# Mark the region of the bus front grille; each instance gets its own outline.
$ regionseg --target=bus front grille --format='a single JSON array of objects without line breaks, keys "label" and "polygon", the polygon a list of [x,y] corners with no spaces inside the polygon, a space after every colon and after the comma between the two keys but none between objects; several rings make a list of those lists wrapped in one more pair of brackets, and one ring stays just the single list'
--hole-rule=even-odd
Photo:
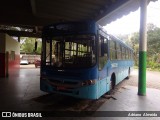
[{"label": "bus front grille", "polygon": [[69,89],[80,87],[80,82],[78,81],[74,81],[62,80],[48,79],[47,81],[54,86],[63,86],[67,88],[71,88]]}]

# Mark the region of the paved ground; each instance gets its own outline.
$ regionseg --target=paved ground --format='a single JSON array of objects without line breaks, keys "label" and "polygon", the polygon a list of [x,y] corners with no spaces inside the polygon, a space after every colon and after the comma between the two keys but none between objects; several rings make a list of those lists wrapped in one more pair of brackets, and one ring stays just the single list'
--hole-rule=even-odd
[{"label": "paved ground", "polygon": [[[146,81],[147,85],[147,88],[151,88],[160,89],[160,72],[151,71],[147,71]],[[138,86],[138,70],[137,69],[133,70],[133,71],[129,80],[125,80],[122,82],[123,86],[126,85],[134,86]]]},{"label": "paved ground", "polygon": [[[138,71],[136,70],[133,71],[131,76],[129,80],[125,80],[118,85],[112,93],[112,95],[106,95],[108,94],[103,95],[100,99],[96,100],[84,100],[66,96],[54,94],[48,94],[43,92],[39,90],[39,80],[40,70],[39,68],[35,68],[34,65],[25,65],[21,66],[21,70],[14,76],[7,78],[1,78],[0,81],[0,95],[4,97],[0,97],[0,110],[3,111],[5,110],[8,111],[14,110],[19,111],[25,110],[52,111],[58,110],[71,111],[95,111],[103,109],[106,110],[112,110],[112,109],[116,110],[116,107],[108,105],[113,105],[109,103],[111,102],[114,105],[118,104],[118,103],[114,103],[115,100],[121,105],[124,105],[123,108],[120,106],[117,110],[132,110],[129,104],[135,109],[137,105],[141,105],[143,103],[143,99],[138,104],[139,98],[137,92],[138,90],[136,86],[138,85],[138,76],[137,78]],[[160,101],[157,93],[159,92],[160,86],[160,72],[152,72],[148,71],[147,74],[147,87],[150,88],[157,88],[155,89],[146,89],[150,92],[147,92],[147,97],[144,97],[147,102],[147,105],[149,102],[149,108],[150,108],[153,108],[148,110],[154,110],[154,106],[156,103],[157,105],[155,110],[160,107],[156,101]],[[133,91],[131,86],[131,92],[128,91],[128,85],[133,86]],[[145,104],[143,104],[139,110],[143,110],[142,108],[146,109],[145,108]],[[151,96],[152,92],[149,91],[154,91],[153,97],[149,97]],[[123,103],[123,99],[125,99],[125,103]],[[151,107],[150,106],[150,102],[153,106]],[[123,95],[120,93],[124,93]],[[151,100],[155,100],[155,102],[153,101]],[[134,99],[131,98],[133,97]]]},{"label": "paved ground", "polygon": [[31,64],[27,65],[20,65],[20,68],[23,69],[34,69],[35,67],[35,65],[34,64]]}]

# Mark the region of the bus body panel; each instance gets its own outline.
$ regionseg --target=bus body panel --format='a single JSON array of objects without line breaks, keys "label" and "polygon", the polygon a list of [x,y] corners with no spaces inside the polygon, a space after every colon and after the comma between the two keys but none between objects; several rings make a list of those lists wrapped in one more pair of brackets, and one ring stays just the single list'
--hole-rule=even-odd
[{"label": "bus body panel", "polygon": [[[78,69],[64,70],[63,73],[58,74],[56,70],[56,73],[55,70],[51,69],[52,68],[48,69],[46,68],[41,71],[43,71],[42,73],[46,72],[45,76],[42,76],[40,82],[40,89],[43,91],[51,93],[59,93],[76,97],[81,98],[91,99],[95,99],[99,98],[97,96],[98,91],[97,90],[98,86],[98,82],[97,81],[98,75],[97,66],[94,66],[94,67],[86,69]],[[87,81],[88,80],[94,80],[96,81],[95,84],[91,85],[81,86],[81,84],[83,81]],[[58,82],[59,83],[54,83],[54,81]]]},{"label": "bus body panel", "polygon": [[[57,91],[57,88],[52,86],[52,85],[43,80],[40,81],[41,90],[46,92],[53,93],[58,93],[75,97],[79,98],[90,99],[97,99],[110,90],[110,84],[111,76],[114,72],[116,76],[116,84],[117,84],[127,77],[129,68],[132,69],[132,61],[128,61],[126,65],[125,63],[125,66],[123,61],[109,61],[101,71],[97,71],[97,66],[89,70],[79,70],[78,69],[76,73],[75,70],[73,74],[73,72],[72,70],[73,75],[79,73],[84,76],[76,76],[75,78],[75,75],[65,76],[65,79],[64,78],[64,76],[59,76],[50,71],[51,72],[47,71],[49,74],[50,72],[50,77],[54,79],[54,77],[57,79],[64,79],[62,80],[69,81],[80,81],[92,79],[96,80],[96,81],[95,85],[85,86],[69,90],[69,92],[65,91]],[[120,66],[116,67],[115,68],[114,64],[118,64]],[[112,67],[114,66],[114,68]],[[49,76],[48,74],[47,76]],[[71,72],[71,69],[70,71]],[[80,72],[81,71],[81,74]],[[88,72],[89,71],[91,72]]]},{"label": "bus body panel", "polygon": [[98,92],[97,90],[98,86],[97,86],[98,84],[87,86],[77,88],[71,89],[57,89],[57,87],[52,86],[52,84],[45,82],[47,81],[41,80],[40,81],[40,89],[43,91],[50,93],[58,93],[66,95],[71,96],[78,98],[91,99],[98,99],[97,92]]},{"label": "bus body panel", "polygon": [[100,80],[98,80],[98,98],[102,96],[104,94],[109,91],[110,81],[110,77],[106,77]]},{"label": "bus body panel", "polygon": [[93,66],[92,68],[76,69],[53,69],[52,67],[48,68],[50,67],[42,67],[41,74],[41,76],[43,76],[62,79],[81,80],[90,80],[97,79],[98,77],[98,73],[97,66]]},{"label": "bus body panel", "polygon": [[[111,76],[114,72],[116,78],[115,83],[116,85],[128,76],[128,72],[129,68],[131,71],[133,67],[133,61],[129,60],[126,60],[124,63],[124,60],[112,60],[111,62],[109,59],[107,63],[101,71],[99,71],[99,81],[102,81],[99,84],[99,97],[110,90],[109,86],[110,88],[110,84]],[[106,88],[105,92],[103,92],[105,88]]]},{"label": "bus body panel", "polygon": [[[110,41],[113,41],[108,38],[108,34],[103,31],[96,23],[92,21],[93,22],[85,22],[84,26],[82,22],[77,22],[59,23],[44,27],[42,35],[42,41],[50,43],[50,51],[48,52],[50,55],[50,61],[52,56],[52,47],[54,47],[51,41],[54,36],[54,39],[58,44],[56,45],[59,46],[56,51],[61,51],[57,52],[57,56],[62,56],[65,63],[65,55],[69,54],[70,55],[66,61],[69,60],[68,64],[73,62],[70,60],[75,60],[79,65],[76,69],[76,64],[71,67],[67,68],[63,67],[59,68],[53,67],[54,66],[50,63],[50,66],[46,64],[46,54],[49,55],[45,52],[47,47],[43,45],[42,60],[41,66],[40,89],[43,91],[50,93],[55,93],[62,94],[79,98],[90,99],[97,99],[110,90],[111,77],[114,73],[115,77],[115,85],[116,85],[128,76],[133,67],[133,57],[127,57],[132,54],[133,54],[133,50],[121,41],[113,36],[111,36],[115,42],[115,48],[117,43],[123,47],[124,47],[126,53],[126,59],[122,59],[118,60],[118,52],[116,53],[117,59],[115,60],[110,57]],[[90,46],[91,50],[89,51],[92,58],[96,58],[94,65],[84,68],[80,66],[83,65],[83,60],[84,60],[82,56],[86,53],[83,51],[87,45],[88,43],[87,53]],[[106,53],[103,52],[107,50],[107,54],[106,59],[104,64],[99,63],[99,59],[103,60],[103,58]],[[98,48],[103,47],[102,43],[106,45],[107,49]],[[90,44],[91,39],[95,39],[94,44]],[[81,53],[81,56],[73,57],[78,54]],[[86,54],[86,58],[91,57]],[[74,37],[79,34],[81,36]],[[102,36],[103,40],[99,37]],[[89,39],[87,44],[86,40]],[[80,38],[77,41],[76,38]],[[60,62],[60,58],[57,57]],[[81,44],[78,48],[77,46]],[[55,36],[58,36],[57,39]],[[71,57],[71,53],[73,54]],[[88,61],[91,59],[87,59]],[[122,53],[122,47],[121,50]],[[69,58],[72,57],[72,59]],[[65,50],[63,51],[60,50]]]},{"label": "bus body panel", "polygon": [[129,72],[128,74],[129,70],[131,71],[133,66],[133,61],[131,60],[112,60],[111,63],[111,68],[110,66],[108,73],[109,71],[109,76],[110,76],[114,73],[115,73],[116,79],[115,83],[116,85],[128,76]]}]

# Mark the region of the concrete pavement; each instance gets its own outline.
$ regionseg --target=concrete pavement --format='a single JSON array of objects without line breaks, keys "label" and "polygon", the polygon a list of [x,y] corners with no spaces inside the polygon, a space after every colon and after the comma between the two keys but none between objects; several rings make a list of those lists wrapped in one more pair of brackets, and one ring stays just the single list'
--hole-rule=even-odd
[{"label": "concrete pavement", "polygon": [[[127,84],[123,84],[136,79],[136,76],[133,74],[130,79],[131,80],[125,80],[117,86],[115,90],[112,95],[109,98],[107,94],[101,97],[100,99],[96,100],[86,100],[78,99],[66,96],[54,94],[48,94],[41,91],[40,92],[39,85],[40,70],[38,68],[34,69],[33,68],[29,69],[30,68],[27,69],[22,69],[13,76],[9,76],[9,78],[0,78],[0,96],[1,94],[0,103],[0,110],[3,111],[53,111],[58,110],[69,111],[67,110],[76,111],[76,110],[83,111],[160,111],[159,103],[160,101],[160,90],[156,89],[147,88],[147,95],[145,96],[138,96],[137,94],[138,88],[135,86],[128,86]],[[154,117],[155,118],[147,117],[148,118],[140,117],[133,117],[135,118],[129,117],[103,117],[103,115],[100,117],[96,117],[84,118],[83,119],[96,119],[101,120],[99,119],[118,120],[126,120],[139,119],[139,120],[143,119],[148,120],[153,119],[157,120],[160,119],[160,118]],[[64,118],[67,119],[82,119],[82,118],[78,118],[77,117],[73,118]],[[62,118],[57,118],[60,119]]]}]

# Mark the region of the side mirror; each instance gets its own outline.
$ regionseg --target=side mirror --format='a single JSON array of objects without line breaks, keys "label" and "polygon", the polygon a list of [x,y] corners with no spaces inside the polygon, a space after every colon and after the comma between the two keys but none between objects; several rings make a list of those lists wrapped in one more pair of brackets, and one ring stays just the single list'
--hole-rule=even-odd
[{"label": "side mirror", "polygon": [[36,40],[35,45],[35,52],[37,50],[37,46],[38,42]]},{"label": "side mirror", "polygon": [[101,43],[101,56],[104,56],[104,43]]}]

